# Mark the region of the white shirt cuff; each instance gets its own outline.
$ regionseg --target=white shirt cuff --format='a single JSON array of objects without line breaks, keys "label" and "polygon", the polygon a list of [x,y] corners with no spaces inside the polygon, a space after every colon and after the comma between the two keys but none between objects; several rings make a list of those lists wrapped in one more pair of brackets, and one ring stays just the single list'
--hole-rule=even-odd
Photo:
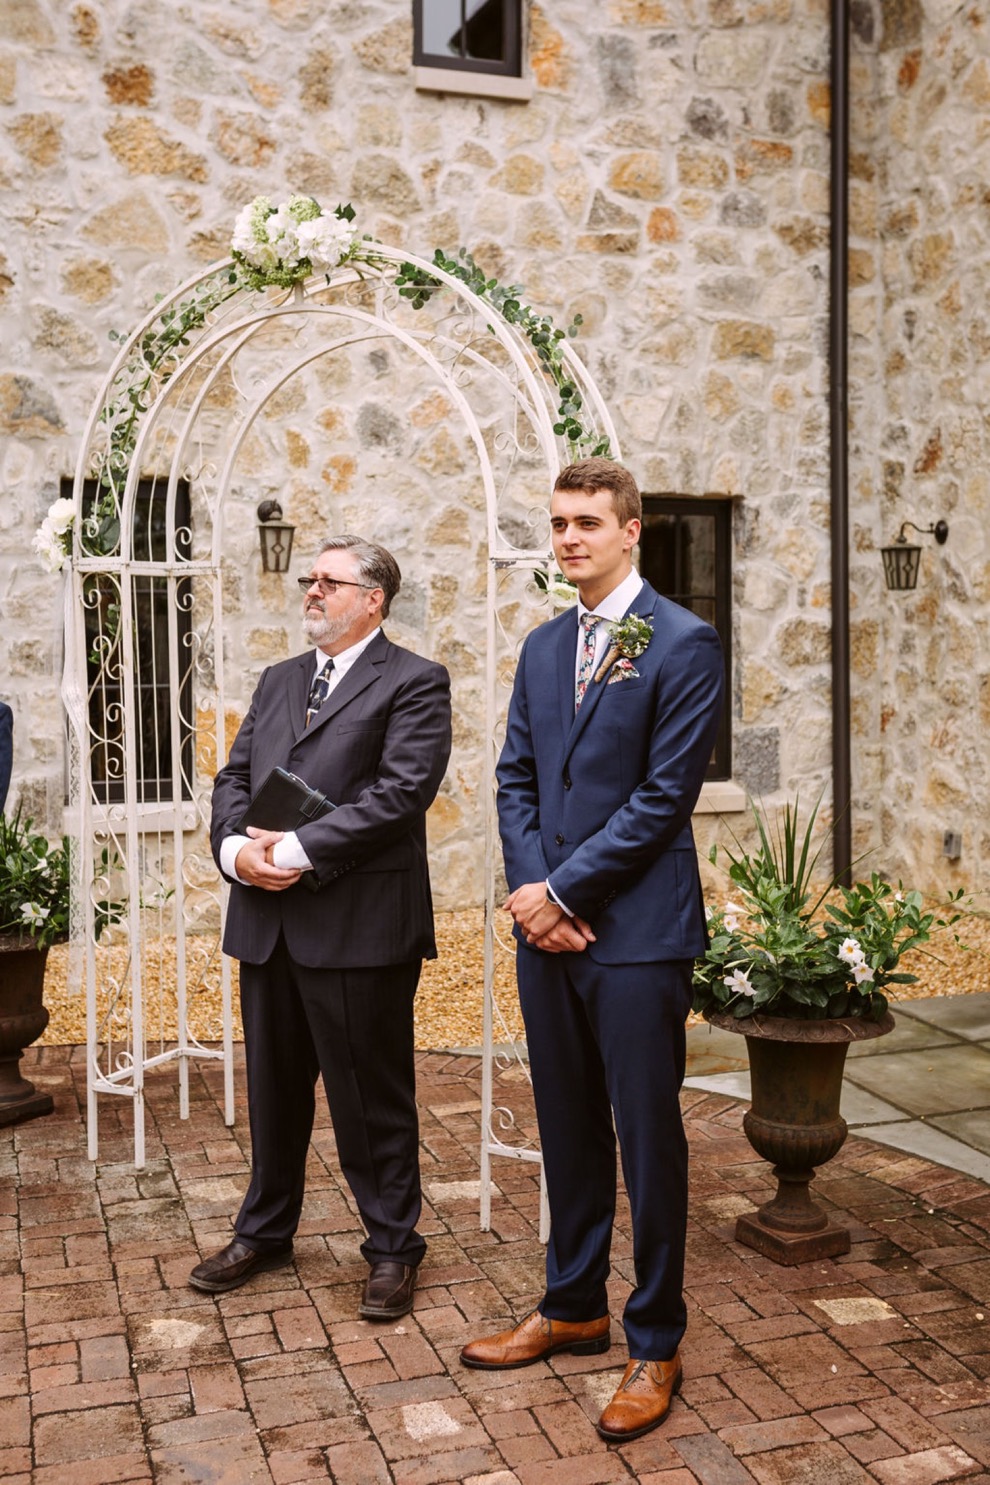
[{"label": "white shirt cuff", "polygon": [[312,870],[313,867],[295,831],[290,831],[285,833],[281,840],[275,844],[272,854],[273,865],[281,869]]},{"label": "white shirt cuff", "polygon": [[548,896],[553,903],[560,907],[565,914],[571,919],[575,916],[574,912],[562,901],[553,889],[547,880],[546,887]]},{"label": "white shirt cuff", "polygon": [[236,857],[244,845],[249,843],[250,838],[246,835],[234,834],[225,838],[220,845],[220,864],[222,872],[228,877],[243,884],[243,880],[237,875],[235,868]]}]

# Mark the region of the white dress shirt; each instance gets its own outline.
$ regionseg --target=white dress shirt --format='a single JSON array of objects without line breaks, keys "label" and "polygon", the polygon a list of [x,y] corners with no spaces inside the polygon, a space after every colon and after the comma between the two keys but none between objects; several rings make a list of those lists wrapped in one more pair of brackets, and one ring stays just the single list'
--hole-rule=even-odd
[{"label": "white dress shirt", "polygon": [[[310,870],[312,865],[295,831],[287,831],[273,849],[272,861],[275,866],[284,869]],[[353,664],[378,633],[379,625],[372,632],[352,646],[333,656],[333,668],[329,677],[328,696],[334,691]],[[220,866],[225,875],[239,881],[234,865],[239,851],[251,838],[245,835],[233,834],[224,839],[220,848]],[[322,672],[329,657],[318,648],[314,656],[313,681]]]},{"label": "white dress shirt", "polygon": [[[643,580],[637,570],[632,570],[592,611],[578,599],[578,635],[575,653],[575,685],[579,669],[584,641],[581,620],[584,614],[592,613],[609,622],[621,619],[638,596],[643,586]],[[595,660],[592,669],[592,676],[607,650],[609,642],[607,623],[599,624],[595,634]],[[548,897],[570,917],[575,915],[553,891],[548,881],[547,886]]]},{"label": "white dress shirt", "polygon": [[[583,646],[583,634],[580,622],[585,614],[592,613],[609,622],[621,619],[638,596],[643,586],[643,579],[634,568],[593,610],[589,610],[579,599],[577,607],[579,624],[575,655],[575,678],[578,672]],[[609,643],[607,625],[601,623],[596,631],[595,669],[604,656]]]}]

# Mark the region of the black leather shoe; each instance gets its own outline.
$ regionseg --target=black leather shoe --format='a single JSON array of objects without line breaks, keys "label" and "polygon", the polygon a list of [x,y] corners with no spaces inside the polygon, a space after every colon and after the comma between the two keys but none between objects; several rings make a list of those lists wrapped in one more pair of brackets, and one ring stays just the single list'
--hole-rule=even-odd
[{"label": "black leather shoe", "polygon": [[379,1260],[372,1264],[359,1307],[359,1316],[370,1319],[389,1320],[401,1317],[412,1310],[417,1270],[414,1266],[391,1260]]},{"label": "black leather shoe", "polygon": [[291,1263],[293,1256],[292,1248],[270,1251],[259,1251],[249,1248],[236,1237],[227,1247],[198,1264],[189,1275],[189,1284],[196,1289],[209,1293],[223,1292],[237,1288],[257,1273],[280,1268]]}]

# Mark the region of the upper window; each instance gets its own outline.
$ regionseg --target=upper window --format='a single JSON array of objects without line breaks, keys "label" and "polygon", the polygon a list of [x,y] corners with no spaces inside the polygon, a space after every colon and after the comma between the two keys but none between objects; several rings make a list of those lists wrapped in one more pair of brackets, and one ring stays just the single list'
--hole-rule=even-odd
[{"label": "upper window", "polygon": [[[640,572],[660,593],[690,610],[716,627],[724,651],[727,678],[731,673],[731,498],[674,497],[651,495],[643,496],[643,525],[640,541]],[[715,748],[708,770],[708,779],[723,780],[731,777],[731,749],[730,706],[724,706]]]},{"label": "upper window", "polygon": [[[149,479],[139,482],[134,509],[131,587],[133,626],[129,637],[120,632],[120,595],[117,579],[99,572],[86,579],[85,623],[87,646],[88,706],[91,737],[91,776],[95,800],[106,804],[125,799],[125,744],[123,712],[127,671],[119,649],[129,638],[133,679],[133,704],[136,723],[135,798],[145,806],[192,798],[193,739],[191,668],[191,584],[189,578],[152,570],[167,559],[166,486]],[[179,563],[190,558],[190,502],[188,482],[179,481],[175,503],[175,552]],[[84,500],[95,498],[95,482],[86,481]],[[63,495],[72,498],[72,481],[63,481]]]},{"label": "upper window", "polygon": [[517,77],[521,75],[522,51],[522,0],[413,0],[414,34],[414,62],[418,67],[448,69]]}]

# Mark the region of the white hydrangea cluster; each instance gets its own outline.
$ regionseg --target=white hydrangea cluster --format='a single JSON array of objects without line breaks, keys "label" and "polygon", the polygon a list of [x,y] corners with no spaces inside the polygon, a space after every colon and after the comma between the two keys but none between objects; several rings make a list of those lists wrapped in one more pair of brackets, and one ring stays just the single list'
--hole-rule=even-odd
[{"label": "white hydrangea cluster", "polygon": [[71,530],[75,515],[75,505],[71,499],[59,498],[51,504],[33,539],[33,548],[50,572],[60,572],[71,552]]},{"label": "white hydrangea cluster", "polygon": [[356,240],[351,207],[337,207],[331,212],[325,211],[313,197],[295,195],[275,206],[268,197],[258,196],[240,212],[236,220],[231,245],[232,254],[245,270],[245,276],[252,287],[259,288],[270,285],[289,287],[314,272],[325,272],[345,261],[352,253]]}]

